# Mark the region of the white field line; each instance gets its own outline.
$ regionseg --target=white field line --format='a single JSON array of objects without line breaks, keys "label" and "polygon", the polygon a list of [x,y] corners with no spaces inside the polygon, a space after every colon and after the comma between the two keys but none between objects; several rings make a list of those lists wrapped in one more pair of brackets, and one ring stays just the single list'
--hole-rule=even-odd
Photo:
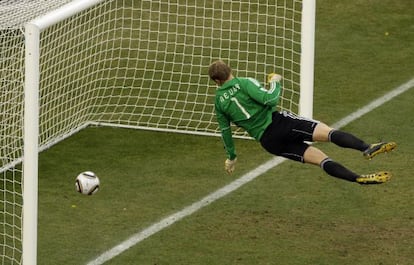
[{"label": "white field line", "polygon": [[[254,169],[227,185],[210,194],[198,201],[167,217],[137,233],[114,247],[103,253],[95,259],[86,264],[88,265],[100,265],[120,254],[147,238],[180,220],[190,215],[204,207],[234,191],[252,180],[285,161],[286,159],[280,157],[276,157]],[[389,101],[413,87],[414,87],[414,78],[409,81],[394,89],[385,95],[373,101],[364,107],[354,112],[332,125],[333,127],[338,129],[345,126],[351,122]]]}]

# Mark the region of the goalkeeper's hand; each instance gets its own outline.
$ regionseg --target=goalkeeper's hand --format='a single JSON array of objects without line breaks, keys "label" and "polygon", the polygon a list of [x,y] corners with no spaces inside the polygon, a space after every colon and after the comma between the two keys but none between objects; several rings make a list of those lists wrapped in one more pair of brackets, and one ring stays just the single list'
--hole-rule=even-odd
[{"label": "goalkeeper's hand", "polygon": [[237,161],[237,158],[233,159],[235,160],[226,159],[225,163],[225,167],[224,167],[226,172],[229,174],[231,174],[235,169],[235,165]]},{"label": "goalkeeper's hand", "polygon": [[267,82],[269,83],[274,82],[280,82],[282,78],[282,76],[278,74],[274,73],[269,73],[271,74],[268,74],[267,78]]}]

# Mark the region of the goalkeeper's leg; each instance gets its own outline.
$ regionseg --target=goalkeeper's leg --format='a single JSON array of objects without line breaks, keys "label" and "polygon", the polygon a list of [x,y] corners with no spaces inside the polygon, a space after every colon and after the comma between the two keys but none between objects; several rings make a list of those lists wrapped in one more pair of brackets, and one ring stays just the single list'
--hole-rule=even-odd
[{"label": "goalkeeper's leg", "polygon": [[396,148],[396,142],[385,142],[374,144],[368,144],[362,140],[355,136],[349,133],[334,129],[330,128],[330,127],[323,123],[319,123],[316,127],[313,134],[313,141],[329,141],[341,147],[354,149],[363,152],[364,157],[370,159],[374,157],[375,155],[388,152]]},{"label": "goalkeeper's leg", "polygon": [[304,162],[320,166],[326,173],[334,177],[346,180],[352,182],[356,182],[360,184],[378,184],[383,183],[387,181],[391,178],[391,173],[387,172],[381,172],[363,175],[360,175],[348,169],[339,163],[334,161],[331,159],[319,149],[312,146],[309,146],[306,150],[303,156],[304,158]]}]

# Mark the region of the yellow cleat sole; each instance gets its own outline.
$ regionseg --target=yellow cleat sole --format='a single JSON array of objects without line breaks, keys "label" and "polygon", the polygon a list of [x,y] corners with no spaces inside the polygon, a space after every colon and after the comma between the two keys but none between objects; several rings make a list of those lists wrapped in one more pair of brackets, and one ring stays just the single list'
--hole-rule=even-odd
[{"label": "yellow cleat sole", "polygon": [[356,179],[356,181],[360,184],[379,184],[384,183],[390,180],[392,176],[392,175],[390,172],[383,171],[376,173],[367,175],[363,175]]},{"label": "yellow cleat sole", "polygon": [[[368,159],[372,159],[375,156],[381,153],[387,153],[393,150],[397,147],[397,144],[394,142],[390,142],[382,144],[381,145],[377,150],[376,150],[371,153],[364,153],[364,157]],[[370,148],[375,148],[376,145],[375,145]]]}]

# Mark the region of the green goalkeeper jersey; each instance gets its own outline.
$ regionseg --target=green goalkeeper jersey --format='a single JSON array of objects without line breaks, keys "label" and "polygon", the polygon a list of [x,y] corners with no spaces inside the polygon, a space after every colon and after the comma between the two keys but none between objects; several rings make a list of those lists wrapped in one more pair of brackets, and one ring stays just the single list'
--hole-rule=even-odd
[{"label": "green goalkeeper jersey", "polygon": [[225,83],[216,90],[215,105],[215,110],[218,123],[221,131],[222,137],[228,158],[232,160],[236,157],[235,149],[231,129],[231,122],[247,131],[249,135],[259,141],[265,130],[272,121],[272,115],[279,100],[281,86],[279,82],[272,82],[269,91],[262,87],[257,80],[250,78],[233,78]]}]

